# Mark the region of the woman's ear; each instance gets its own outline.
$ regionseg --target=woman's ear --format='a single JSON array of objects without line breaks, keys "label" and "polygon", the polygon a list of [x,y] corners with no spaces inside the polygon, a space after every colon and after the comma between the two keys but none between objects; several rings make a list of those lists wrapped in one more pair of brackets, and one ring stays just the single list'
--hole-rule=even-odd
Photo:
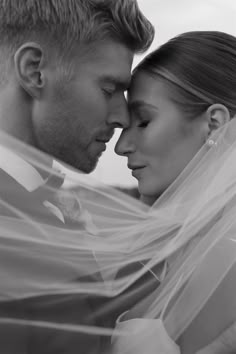
[{"label": "woman's ear", "polygon": [[42,70],[44,58],[43,55],[43,51],[41,47],[36,43],[26,43],[20,47],[19,47],[14,56],[14,62],[15,70],[18,81],[21,86],[31,97],[35,98],[39,98],[41,94],[41,91],[45,83],[44,76]]},{"label": "woman's ear", "polygon": [[227,107],[222,104],[211,104],[213,105],[209,106],[206,112],[207,120],[208,121],[209,135],[214,132],[214,130],[218,129],[219,128],[225,124],[230,121],[230,113]]}]

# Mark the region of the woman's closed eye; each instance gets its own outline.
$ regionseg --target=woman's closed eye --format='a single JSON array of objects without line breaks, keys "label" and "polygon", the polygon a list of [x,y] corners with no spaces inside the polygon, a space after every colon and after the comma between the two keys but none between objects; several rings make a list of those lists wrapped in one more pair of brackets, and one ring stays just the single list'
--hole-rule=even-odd
[{"label": "woman's closed eye", "polygon": [[146,119],[142,119],[141,121],[140,119],[138,123],[137,121],[137,127],[142,128],[146,128],[148,125],[150,121],[151,120]]},{"label": "woman's closed eye", "polygon": [[152,119],[152,118],[149,112],[144,111],[139,109],[138,109],[130,112],[131,117],[131,121],[132,119],[136,126],[136,127],[141,128],[146,128],[149,124]]}]

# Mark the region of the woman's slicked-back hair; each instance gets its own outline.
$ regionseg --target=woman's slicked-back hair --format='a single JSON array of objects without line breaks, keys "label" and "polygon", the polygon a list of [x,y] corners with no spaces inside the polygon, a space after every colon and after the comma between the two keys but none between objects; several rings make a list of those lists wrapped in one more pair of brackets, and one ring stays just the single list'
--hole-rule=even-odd
[{"label": "woman's slicked-back hair", "polygon": [[145,17],[139,9],[136,0],[0,0],[0,46],[3,44],[15,47],[24,41],[36,37],[62,47],[67,48],[68,43],[71,44],[76,41],[86,44],[106,38],[111,38],[124,44],[134,52],[142,52],[146,50],[152,42],[154,35],[154,29],[152,25]]},{"label": "woman's slicked-back hair", "polygon": [[203,113],[208,106],[214,103],[220,103],[225,105],[229,110],[232,117],[236,114],[236,38],[228,34],[216,31],[196,31],[184,33],[170,40],[148,55],[135,69],[134,74],[141,70],[147,72],[164,80],[172,92],[171,98],[187,113],[193,117]]}]

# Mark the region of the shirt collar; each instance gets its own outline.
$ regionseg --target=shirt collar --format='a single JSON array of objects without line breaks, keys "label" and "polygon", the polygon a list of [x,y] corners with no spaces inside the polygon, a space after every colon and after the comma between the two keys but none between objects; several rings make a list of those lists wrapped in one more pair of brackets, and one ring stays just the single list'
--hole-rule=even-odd
[{"label": "shirt collar", "polygon": [[[21,185],[29,192],[34,191],[43,185],[47,182],[48,178],[43,177],[35,167],[20,156],[11,150],[3,146],[0,146],[0,168],[6,172],[10,176],[14,179]],[[55,169],[58,173],[60,170],[60,164],[56,161],[49,157],[48,160],[48,164],[49,168]]]}]

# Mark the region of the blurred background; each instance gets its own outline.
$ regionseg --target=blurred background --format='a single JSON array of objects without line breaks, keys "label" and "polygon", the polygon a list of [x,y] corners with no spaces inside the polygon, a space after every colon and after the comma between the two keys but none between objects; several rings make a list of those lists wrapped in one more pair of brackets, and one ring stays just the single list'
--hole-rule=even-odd
[{"label": "blurred background", "polygon": [[[217,30],[226,32],[236,36],[236,0],[145,0],[138,0],[140,8],[149,20],[154,24],[156,31],[155,38],[149,52],[176,35],[187,31],[198,30]],[[99,163],[96,169],[91,175],[96,179],[100,180],[106,184],[124,187],[134,187],[137,185],[136,181],[131,175],[127,167],[127,160],[114,154],[114,146],[121,132],[118,129],[113,138],[107,146],[107,150],[100,159]],[[141,60],[143,56],[137,56],[134,61],[134,66]]]}]

